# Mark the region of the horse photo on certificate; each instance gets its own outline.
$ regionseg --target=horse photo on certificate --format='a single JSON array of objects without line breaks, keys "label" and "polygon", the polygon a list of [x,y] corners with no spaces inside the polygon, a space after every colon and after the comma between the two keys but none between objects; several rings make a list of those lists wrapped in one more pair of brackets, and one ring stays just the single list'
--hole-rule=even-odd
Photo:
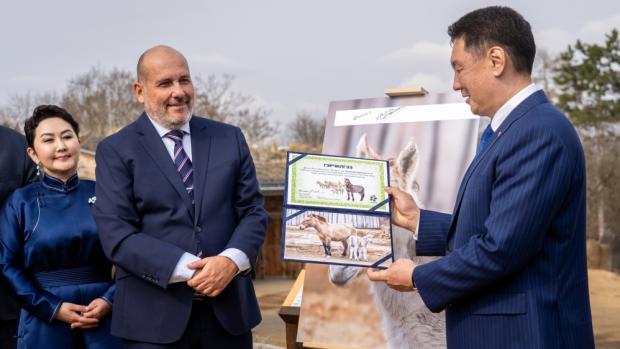
[{"label": "horse photo on certificate", "polygon": [[392,260],[392,242],[389,216],[365,214],[348,212],[337,212],[322,210],[309,210],[288,208],[283,211],[284,220],[282,238],[282,255],[284,260],[311,263],[320,263],[359,266],[365,267],[385,268]]}]

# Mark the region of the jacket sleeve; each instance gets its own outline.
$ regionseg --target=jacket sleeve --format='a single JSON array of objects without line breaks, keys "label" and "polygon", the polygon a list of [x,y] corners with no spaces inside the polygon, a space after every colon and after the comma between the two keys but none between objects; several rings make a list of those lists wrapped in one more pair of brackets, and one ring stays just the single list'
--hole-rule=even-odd
[{"label": "jacket sleeve", "polygon": [[426,210],[420,210],[420,219],[418,233],[418,238],[416,244],[416,256],[442,256],[446,254],[447,237],[452,215]]},{"label": "jacket sleeve", "polygon": [[185,251],[177,246],[144,233],[140,229],[140,218],[135,206],[135,198],[133,192],[133,175],[130,169],[108,138],[100,143],[96,152],[96,191],[97,199],[94,210],[94,216],[104,253],[115,265],[120,266],[116,273],[125,271],[161,287],[166,288],[176,264]]},{"label": "jacket sleeve", "polygon": [[251,265],[251,269],[254,270],[259,250],[265,238],[268,216],[263,206],[263,196],[260,191],[254,164],[247,143],[240,129],[236,128],[236,136],[238,145],[240,161],[239,174],[237,179],[235,196],[234,209],[240,221],[234,230],[226,248],[235,248],[240,250],[248,256]]},{"label": "jacket sleeve", "polygon": [[4,280],[8,284],[12,290],[21,306],[42,320],[49,323],[53,321],[57,310],[62,302],[62,299],[38,287],[24,270],[23,238],[24,234],[24,220],[23,213],[13,195],[9,200],[0,214],[0,266]]},{"label": "jacket sleeve", "polygon": [[106,291],[99,297],[105,300],[109,303],[112,304],[114,300],[115,288],[116,290],[115,284],[112,282],[108,288],[107,287]]},{"label": "jacket sleeve", "polygon": [[[519,137],[513,137],[495,161],[495,177],[493,181],[488,215],[484,219],[485,233],[474,235],[463,245],[441,259],[416,267],[412,276],[424,302],[431,311],[440,311],[450,304],[466,298],[518,271],[540,252],[552,219],[564,203],[571,186],[571,181],[578,176],[576,164],[583,162],[583,157],[569,150],[558,134],[541,126]],[[456,234],[466,233],[457,229]]]}]

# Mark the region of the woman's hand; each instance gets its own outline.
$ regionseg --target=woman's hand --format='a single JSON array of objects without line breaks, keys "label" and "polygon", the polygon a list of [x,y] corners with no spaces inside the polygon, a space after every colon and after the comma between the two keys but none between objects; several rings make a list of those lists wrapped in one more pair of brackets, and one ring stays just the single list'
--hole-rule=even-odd
[{"label": "woman's hand", "polygon": [[[97,326],[100,318],[101,319],[110,312],[112,307],[110,303],[105,300],[101,298],[96,298],[86,307],[78,321],[71,323],[71,328],[76,329],[76,328],[83,329],[93,328]],[[97,322],[93,322],[94,319]]]},{"label": "woman's hand", "polygon": [[106,315],[110,312],[112,308],[111,304],[102,298],[96,298],[87,306],[87,310],[83,313],[83,317],[100,319]]},{"label": "woman's hand", "polygon": [[88,307],[81,305],[67,302],[63,302],[60,307],[55,317],[58,320],[70,324],[72,328],[92,328],[97,326],[99,321],[97,318],[88,318],[83,316],[83,313],[87,311]]}]

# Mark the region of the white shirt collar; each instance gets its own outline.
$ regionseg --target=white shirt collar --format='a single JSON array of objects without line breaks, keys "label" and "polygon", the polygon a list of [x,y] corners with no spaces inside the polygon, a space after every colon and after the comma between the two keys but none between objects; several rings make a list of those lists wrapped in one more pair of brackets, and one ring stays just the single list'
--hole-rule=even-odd
[{"label": "white shirt collar", "polygon": [[512,111],[521,103],[527,98],[534,93],[541,89],[533,83],[526,87],[521,90],[507,101],[502,107],[500,107],[491,120],[491,127],[493,130],[495,132]]},{"label": "white shirt collar", "polygon": [[[161,138],[165,137],[166,134],[172,130],[163,126],[156,121],[152,118],[145,112],[145,113],[155,128],[157,132]],[[191,118],[191,115],[190,118],[188,118],[187,122],[182,125],[179,129],[185,133],[186,134],[190,134],[190,129],[189,122]]]}]

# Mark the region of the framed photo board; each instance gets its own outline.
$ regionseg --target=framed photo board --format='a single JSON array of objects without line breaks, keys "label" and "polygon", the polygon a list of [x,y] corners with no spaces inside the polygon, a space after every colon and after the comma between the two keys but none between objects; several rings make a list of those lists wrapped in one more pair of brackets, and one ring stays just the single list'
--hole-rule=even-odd
[{"label": "framed photo board", "polygon": [[286,187],[282,229],[282,260],[315,263],[385,268],[388,261],[392,261],[392,246],[390,218],[390,201],[384,189],[389,183],[389,165],[387,161],[349,157],[290,152],[287,155]]}]

